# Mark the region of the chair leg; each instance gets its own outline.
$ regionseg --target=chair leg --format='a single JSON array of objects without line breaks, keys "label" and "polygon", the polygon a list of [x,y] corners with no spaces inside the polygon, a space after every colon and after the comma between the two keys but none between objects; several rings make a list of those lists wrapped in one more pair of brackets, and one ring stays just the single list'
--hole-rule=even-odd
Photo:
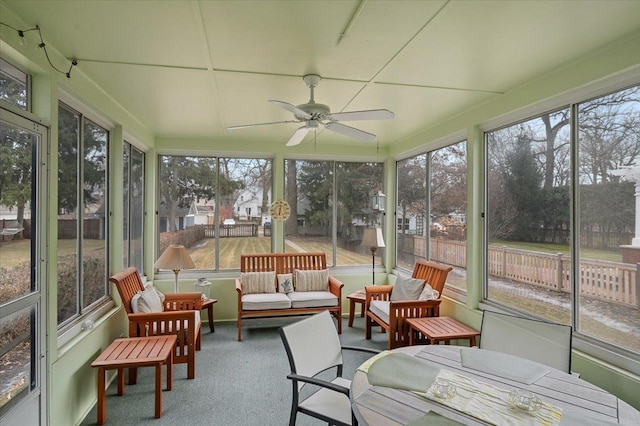
[{"label": "chair leg", "polygon": [[371,338],[371,328],[372,326],[370,318],[367,316],[365,316],[365,336],[366,340],[370,340]]},{"label": "chair leg", "polygon": [[242,330],[242,322],[240,314],[238,314],[237,325],[237,340],[240,341],[242,340],[241,334]]},{"label": "chair leg", "polygon": [[196,345],[195,349],[198,351],[202,350],[201,349],[201,327],[196,338]]}]

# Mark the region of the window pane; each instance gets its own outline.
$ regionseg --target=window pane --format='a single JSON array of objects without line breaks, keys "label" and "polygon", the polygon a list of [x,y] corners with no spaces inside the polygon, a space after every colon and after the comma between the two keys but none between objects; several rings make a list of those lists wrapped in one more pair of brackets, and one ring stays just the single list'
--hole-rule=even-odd
[{"label": "window pane", "polygon": [[108,294],[107,280],[106,255],[107,251],[106,243],[108,212],[106,204],[107,158],[107,150],[108,132],[104,129],[89,121],[85,120],[83,137],[83,208],[82,269],[83,309]]},{"label": "window pane", "polygon": [[10,410],[19,401],[28,395],[29,391],[37,387],[35,370],[38,358],[35,352],[35,347],[34,343],[36,310],[35,306],[27,307],[0,319],[0,367],[0,413],[0,417]]},{"label": "window pane", "polygon": [[264,159],[227,158],[219,158],[220,224],[219,237],[220,251],[219,260],[221,269],[240,268],[240,255],[246,253],[271,253],[271,237],[269,231],[265,236],[263,224],[267,220],[269,207],[271,200],[272,174],[272,161]]},{"label": "window pane", "polygon": [[640,86],[632,88],[580,104],[578,109],[580,226],[579,231],[579,315],[578,328],[580,332],[640,353],[640,336],[637,332],[640,316],[637,296],[640,255],[640,230],[638,226],[638,210],[640,206],[640,167],[638,160],[640,153]]},{"label": "window pane", "polygon": [[427,241],[426,243],[428,225],[427,208],[427,154],[423,154],[397,162],[397,187],[396,232],[397,246],[396,265],[401,268],[412,270],[416,262],[420,259],[427,259]]},{"label": "window pane", "polygon": [[286,183],[286,200],[291,208],[291,213],[285,224],[285,252],[296,252],[319,251],[327,253],[327,265],[333,266],[333,243],[332,234],[333,204],[333,161],[315,161],[287,160],[285,165]]},{"label": "window pane", "polygon": [[27,110],[28,108],[27,74],[21,71],[0,58],[0,99],[6,101],[11,104],[22,109]]},{"label": "window pane", "polygon": [[462,142],[430,152],[430,184],[429,205],[431,218],[429,248],[431,260],[447,264],[454,267],[447,277],[447,284],[466,292],[466,219],[467,175],[466,142]]},{"label": "window pane", "polygon": [[60,105],[58,115],[58,150],[59,154],[58,163],[58,257],[57,261],[58,289],[58,309],[57,316],[59,325],[79,314],[80,310],[79,306],[78,289],[79,280],[78,273],[78,208],[78,156],[80,115]]},{"label": "window pane", "polygon": [[38,136],[13,125],[0,121],[0,192],[0,305],[22,297],[32,292],[35,284],[32,279],[32,254],[35,249],[35,239],[31,239],[33,235],[32,206],[32,195],[35,190],[33,172],[36,159],[34,155],[39,140]]},{"label": "window pane", "polygon": [[[271,251],[270,232],[265,236],[263,226],[270,202],[271,186],[271,160],[203,157],[160,156],[159,175],[160,202],[159,213],[160,253],[170,244],[183,244],[189,251],[197,269],[216,269],[216,243],[220,245],[218,269],[239,268],[241,253],[267,253]],[[216,225],[216,211],[218,220]]]},{"label": "window pane", "polygon": [[123,152],[123,265],[126,267],[130,266],[129,260],[130,254],[130,245],[129,226],[130,228],[129,219],[131,214],[130,211],[129,201],[130,195],[130,183],[131,179],[130,172],[131,163],[130,156],[131,145],[126,143],[125,142]]},{"label": "window pane", "polygon": [[487,260],[488,298],[519,310],[557,322],[571,324],[571,299],[569,243],[570,208],[569,109],[564,109],[502,129],[487,133],[487,205],[486,220],[488,245]]},{"label": "window pane", "polygon": [[[372,197],[383,190],[383,163],[337,162],[336,167],[337,215],[337,250],[336,262],[337,266],[350,265],[372,264],[371,248],[362,245],[362,240],[365,228],[370,227],[382,228],[383,220],[384,206],[372,206]],[[384,248],[380,248],[375,251],[374,263],[381,265],[384,253]]]},{"label": "window pane", "polygon": [[131,162],[130,187],[127,192],[130,194],[129,211],[130,215],[129,221],[130,233],[130,247],[129,266],[133,266],[137,268],[140,273],[144,274],[143,259],[143,240],[144,218],[144,182],[145,154],[134,147],[131,147]]}]

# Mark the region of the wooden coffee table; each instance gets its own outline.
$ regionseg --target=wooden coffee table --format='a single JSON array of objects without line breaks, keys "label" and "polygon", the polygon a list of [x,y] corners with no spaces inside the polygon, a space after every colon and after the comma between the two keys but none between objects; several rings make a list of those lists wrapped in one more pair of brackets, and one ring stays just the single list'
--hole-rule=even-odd
[{"label": "wooden coffee table", "polygon": [[417,331],[427,338],[430,344],[436,344],[442,340],[446,344],[450,344],[450,340],[455,339],[470,339],[470,346],[476,346],[476,337],[480,335],[480,332],[450,317],[429,317],[425,318],[412,318],[405,320],[409,326],[409,345],[414,346],[414,336]]},{"label": "wooden coffee table", "polygon": [[362,317],[364,316],[366,297],[365,290],[363,289],[352,293],[347,296],[347,298],[349,301],[349,317],[348,326],[352,328],[354,319],[355,307],[356,303],[362,304],[360,316]]},{"label": "wooden coffee table", "polygon": [[98,381],[97,424],[102,425],[106,422],[106,399],[105,378],[106,370],[117,369],[117,395],[124,395],[124,368],[154,366],[156,371],[155,384],[155,417],[160,419],[162,410],[162,365],[167,364],[167,390],[172,390],[173,354],[177,339],[177,335],[164,335],[162,336],[139,337],[115,339],[90,366],[98,368]]},{"label": "wooden coffee table", "polygon": [[205,301],[203,301],[201,306],[202,310],[207,309],[208,317],[208,321],[210,332],[213,333],[215,332],[214,326],[213,315],[213,306],[216,302],[217,304],[217,299],[214,299],[210,298]]}]

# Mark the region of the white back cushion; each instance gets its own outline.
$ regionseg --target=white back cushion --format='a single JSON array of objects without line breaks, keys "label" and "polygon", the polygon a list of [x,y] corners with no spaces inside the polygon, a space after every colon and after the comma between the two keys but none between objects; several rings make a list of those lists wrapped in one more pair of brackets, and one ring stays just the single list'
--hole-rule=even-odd
[{"label": "white back cushion", "polygon": [[144,291],[140,291],[131,299],[131,308],[134,313],[138,313],[163,312],[163,304],[158,291],[153,287],[146,287]]},{"label": "white back cushion", "polygon": [[423,289],[425,281],[420,279],[405,277],[399,274],[393,287],[390,299],[391,301],[410,300],[418,300],[419,297]]}]

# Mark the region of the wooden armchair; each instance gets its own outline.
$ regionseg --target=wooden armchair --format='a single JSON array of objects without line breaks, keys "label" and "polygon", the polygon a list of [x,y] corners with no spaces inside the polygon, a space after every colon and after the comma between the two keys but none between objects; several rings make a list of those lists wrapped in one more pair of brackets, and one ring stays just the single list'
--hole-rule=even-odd
[{"label": "wooden armchair", "polygon": [[[449,272],[454,268],[426,260],[421,260],[416,263],[411,277],[423,280],[439,293],[440,298],[433,300],[422,300],[390,301],[393,285],[365,286],[366,298],[365,302],[366,310],[365,325],[366,329],[366,339],[371,339],[371,329],[374,324],[380,325],[382,329],[388,333],[388,349],[409,345],[409,328],[405,321],[408,318],[420,318],[434,316],[439,316],[439,306],[443,289]],[[388,321],[370,310],[371,302],[376,300],[388,302]]]},{"label": "wooden armchair", "polygon": [[[174,354],[174,363],[187,363],[187,377],[192,380],[195,376],[195,351],[201,349],[201,323],[200,319],[201,301],[201,293],[195,292],[165,294],[162,312],[142,313],[134,313],[131,306],[131,301],[136,294],[145,289],[136,267],[131,267],[114,275],[108,280],[116,286],[129,319],[129,337],[137,337],[157,335],[176,334],[178,338]],[[130,369],[129,378],[129,383],[136,383],[136,369]]]}]

